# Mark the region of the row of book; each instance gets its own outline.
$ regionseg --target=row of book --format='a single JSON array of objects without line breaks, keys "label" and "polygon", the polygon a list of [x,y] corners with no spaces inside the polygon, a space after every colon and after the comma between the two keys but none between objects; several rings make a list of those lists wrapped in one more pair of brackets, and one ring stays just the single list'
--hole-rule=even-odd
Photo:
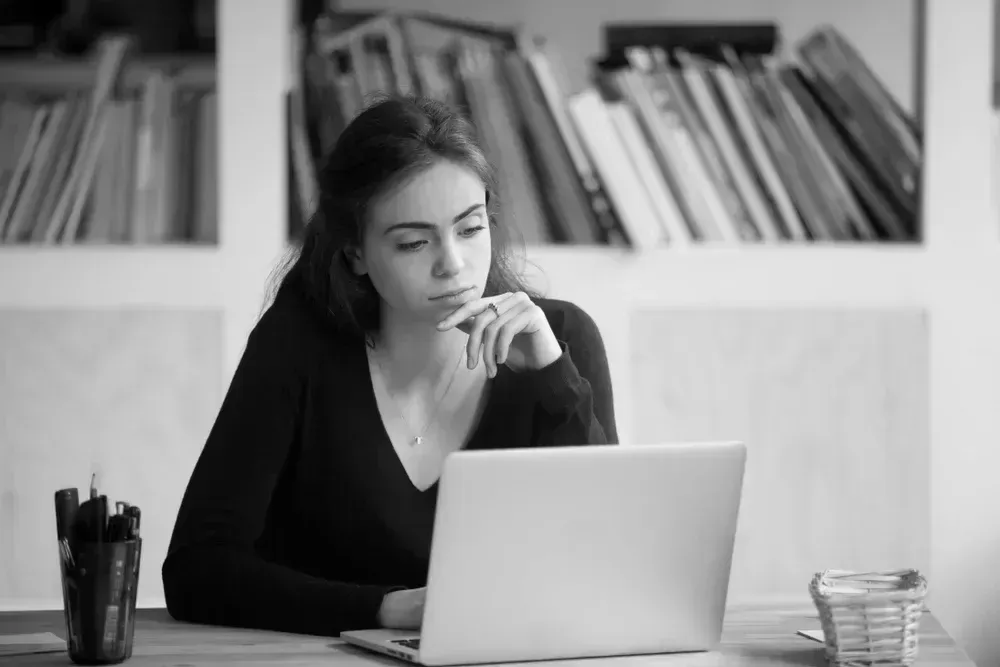
[{"label": "row of book", "polygon": [[487,154],[499,172],[503,222],[516,226],[527,244],[558,242],[637,246],[843,241],[910,241],[919,239],[917,186],[922,158],[921,137],[913,119],[891,95],[844,36],[831,27],[820,27],[798,44],[796,61],[787,55],[745,52],[725,41],[698,52],[656,44],[639,44],[623,49],[624,58],[595,63],[592,85],[571,93],[558,55],[542,41],[511,31],[416,14],[389,12],[373,16],[322,15],[302,41],[302,81],[289,106],[294,231],[300,229],[315,206],[317,165],[345,125],[374,93],[424,94],[454,103],[472,116]]},{"label": "row of book", "polygon": [[742,57],[723,45],[723,63],[678,50],[669,55],[659,48],[630,47],[626,52],[630,66],[599,73],[602,95],[594,89],[569,97],[568,104],[577,129],[600,174],[627,236],[638,245],[804,241],[917,241],[917,212],[921,148],[917,129],[897,107],[865,95],[868,89],[887,99],[884,89],[857,84],[863,74],[841,57],[851,49],[837,32],[826,29],[814,32],[801,46],[810,67],[775,59]]},{"label": "row of book", "polygon": [[0,100],[0,241],[7,244],[155,244],[179,242],[214,243],[217,237],[217,181],[216,94],[212,86],[187,86],[177,70],[166,67],[134,67],[130,70],[128,37],[110,36],[99,41],[91,67],[80,69],[78,79],[56,85],[18,81],[16,85],[5,85]]},{"label": "row of book", "polygon": [[[596,233],[581,216],[588,214],[589,206],[577,210],[549,209],[553,201],[542,194],[526,129],[524,103],[538,110],[539,101],[533,90],[539,68],[550,67],[543,54],[533,59],[505,33],[437,17],[389,12],[369,18],[364,15],[322,14],[301,38],[302,81],[291,93],[289,121],[292,190],[291,232],[297,235],[315,207],[317,165],[332,148],[343,127],[363,108],[366,100],[379,93],[422,94],[446,101],[468,112],[475,124],[488,157],[499,173],[500,221],[517,228],[526,242],[532,244],[571,240],[580,243],[597,243]],[[570,186],[576,180],[569,171],[562,171],[562,180]],[[547,223],[553,215],[564,221],[554,226]]]}]

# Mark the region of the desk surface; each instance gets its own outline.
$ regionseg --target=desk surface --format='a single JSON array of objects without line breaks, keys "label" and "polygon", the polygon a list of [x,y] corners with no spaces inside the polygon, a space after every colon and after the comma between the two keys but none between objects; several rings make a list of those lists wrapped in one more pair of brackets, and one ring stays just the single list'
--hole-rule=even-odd
[{"label": "desk surface", "polygon": [[[345,644],[338,639],[186,624],[173,621],[164,609],[138,611],[133,658],[125,664],[132,667],[165,666],[203,667],[232,664],[259,664],[302,667],[398,667],[407,663],[367,652]],[[821,626],[810,603],[797,606],[781,605],[734,605],[727,612],[722,645],[716,653],[640,656],[586,660],[586,667],[646,667],[672,665],[726,667],[798,665],[826,666],[822,644],[796,634],[797,630],[817,630]],[[928,613],[922,617],[918,666],[976,666],[948,635],[933,615]],[[65,637],[62,612],[0,612],[0,634],[48,632]],[[0,659],[0,663],[30,666],[71,664],[64,652]],[[583,660],[565,660],[547,664],[584,667]]]}]

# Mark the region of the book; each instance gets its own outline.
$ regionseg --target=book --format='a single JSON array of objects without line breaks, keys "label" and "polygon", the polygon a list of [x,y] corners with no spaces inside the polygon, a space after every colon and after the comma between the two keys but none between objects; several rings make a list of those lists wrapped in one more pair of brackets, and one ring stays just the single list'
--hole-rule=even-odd
[{"label": "book", "polygon": [[[426,95],[456,105],[476,123],[487,158],[496,166],[509,221],[529,244],[560,243],[636,247],[668,246],[919,241],[918,211],[922,137],[913,115],[906,112],[843,34],[823,24],[786,49],[778,26],[767,22],[694,23],[612,22],[604,26],[606,53],[594,60],[590,85],[584,90],[570,91],[557,52],[544,40],[516,26],[487,26],[425,14],[385,11],[346,21],[334,15],[319,16],[303,38],[301,102],[293,104],[291,187],[301,199],[317,189],[317,167],[343,129],[378,93]],[[294,236],[307,218],[292,222]],[[298,211],[309,211],[309,202],[299,201]],[[633,184],[625,186],[621,174],[630,174]]]}]

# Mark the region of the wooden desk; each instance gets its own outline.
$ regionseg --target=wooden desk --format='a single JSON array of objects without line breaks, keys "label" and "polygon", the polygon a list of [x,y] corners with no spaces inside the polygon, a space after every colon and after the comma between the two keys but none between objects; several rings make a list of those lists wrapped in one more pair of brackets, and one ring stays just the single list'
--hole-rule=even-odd
[{"label": "wooden desk", "polygon": [[[337,639],[185,624],[173,621],[164,610],[140,610],[138,614],[133,658],[125,664],[134,667],[201,667],[244,664],[307,667],[398,667],[407,663],[374,654],[346,645]],[[819,629],[820,624],[810,603],[796,607],[769,605],[737,605],[727,612],[723,643],[719,651],[706,653],[641,656],[592,660],[565,660],[546,664],[577,667],[655,667],[679,665],[699,667],[735,667],[797,665],[825,666],[822,644],[795,634],[799,630]],[[976,666],[947,634],[931,613],[922,618],[919,666]],[[66,636],[61,612],[0,613],[0,634],[17,634],[49,631],[61,637]],[[72,664],[64,652],[0,659],[0,665],[13,664],[28,666]]]}]

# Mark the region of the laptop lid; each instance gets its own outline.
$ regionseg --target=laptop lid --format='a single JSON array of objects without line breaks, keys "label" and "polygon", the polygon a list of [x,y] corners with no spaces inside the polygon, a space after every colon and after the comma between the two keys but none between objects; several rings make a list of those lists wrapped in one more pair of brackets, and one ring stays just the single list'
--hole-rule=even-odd
[{"label": "laptop lid", "polygon": [[703,650],[713,649],[720,641],[747,450],[740,442],[692,442],[621,446],[588,446],[453,452],[446,460],[440,480],[420,649],[420,662],[430,665],[531,660]]}]

